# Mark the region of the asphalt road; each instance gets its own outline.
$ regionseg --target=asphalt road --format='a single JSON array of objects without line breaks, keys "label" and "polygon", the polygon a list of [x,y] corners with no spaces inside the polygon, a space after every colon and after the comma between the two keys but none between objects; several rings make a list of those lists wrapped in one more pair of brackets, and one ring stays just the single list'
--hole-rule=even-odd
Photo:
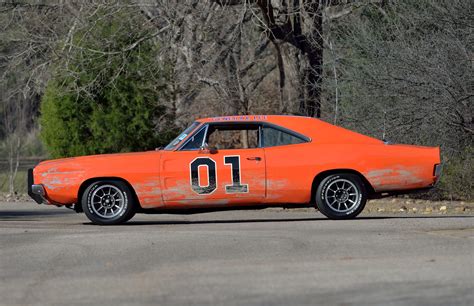
[{"label": "asphalt road", "polygon": [[474,305],[474,213],[461,216],[368,215],[352,221],[328,221],[320,214],[311,210],[295,210],[268,209],[261,211],[237,211],[184,216],[174,215],[137,216],[128,225],[105,227],[91,225],[84,216],[61,208],[38,206],[32,203],[0,203],[0,305],[7,305],[127,305],[138,304],[161,305],[312,305],[320,304],[357,305]]}]

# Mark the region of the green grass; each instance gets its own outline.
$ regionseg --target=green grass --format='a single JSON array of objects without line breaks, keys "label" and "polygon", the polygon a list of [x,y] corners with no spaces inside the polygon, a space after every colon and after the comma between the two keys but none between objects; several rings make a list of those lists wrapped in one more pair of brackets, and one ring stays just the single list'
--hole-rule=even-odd
[{"label": "green grass", "polygon": [[[18,171],[18,172],[14,181],[14,183],[15,191],[20,194],[26,194],[27,192],[27,171]],[[8,172],[0,172],[0,192],[5,192],[5,193],[9,191],[9,176]]]}]

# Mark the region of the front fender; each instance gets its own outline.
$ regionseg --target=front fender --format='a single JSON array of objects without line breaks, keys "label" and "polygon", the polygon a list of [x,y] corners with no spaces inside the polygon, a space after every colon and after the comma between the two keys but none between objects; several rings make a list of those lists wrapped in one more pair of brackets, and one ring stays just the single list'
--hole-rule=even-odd
[{"label": "front fender", "polygon": [[160,152],[153,152],[97,155],[43,162],[33,169],[34,184],[41,184],[45,187],[46,198],[53,204],[70,204],[79,202],[79,193],[81,185],[88,180],[115,177],[124,180],[130,184],[137,196],[139,203],[142,207],[156,207],[162,205],[162,199],[159,172]]}]

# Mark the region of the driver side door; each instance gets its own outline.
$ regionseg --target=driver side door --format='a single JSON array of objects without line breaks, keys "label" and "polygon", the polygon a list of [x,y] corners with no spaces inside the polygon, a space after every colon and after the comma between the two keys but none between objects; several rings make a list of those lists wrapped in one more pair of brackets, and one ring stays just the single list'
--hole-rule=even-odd
[{"label": "driver side door", "polygon": [[[210,124],[204,126],[192,136],[177,151],[163,152],[161,166],[161,182],[163,198],[165,205],[194,205],[198,206],[207,205],[231,205],[237,203],[256,203],[263,202],[266,190],[265,163],[264,151],[260,146],[259,142],[261,129],[258,124],[236,125],[229,123],[224,124]],[[202,145],[207,144],[207,148]]]}]

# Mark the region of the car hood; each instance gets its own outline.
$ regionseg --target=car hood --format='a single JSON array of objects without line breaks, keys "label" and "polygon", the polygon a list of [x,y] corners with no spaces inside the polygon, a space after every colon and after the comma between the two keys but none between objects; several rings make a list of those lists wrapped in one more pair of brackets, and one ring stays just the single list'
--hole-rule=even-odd
[{"label": "car hood", "polygon": [[43,172],[49,172],[60,173],[75,171],[79,172],[100,166],[104,166],[108,164],[119,164],[125,166],[130,165],[137,160],[146,159],[152,154],[156,155],[158,151],[147,151],[145,152],[121,153],[92,155],[75,157],[73,157],[42,161],[35,167],[34,172],[36,173]]}]

